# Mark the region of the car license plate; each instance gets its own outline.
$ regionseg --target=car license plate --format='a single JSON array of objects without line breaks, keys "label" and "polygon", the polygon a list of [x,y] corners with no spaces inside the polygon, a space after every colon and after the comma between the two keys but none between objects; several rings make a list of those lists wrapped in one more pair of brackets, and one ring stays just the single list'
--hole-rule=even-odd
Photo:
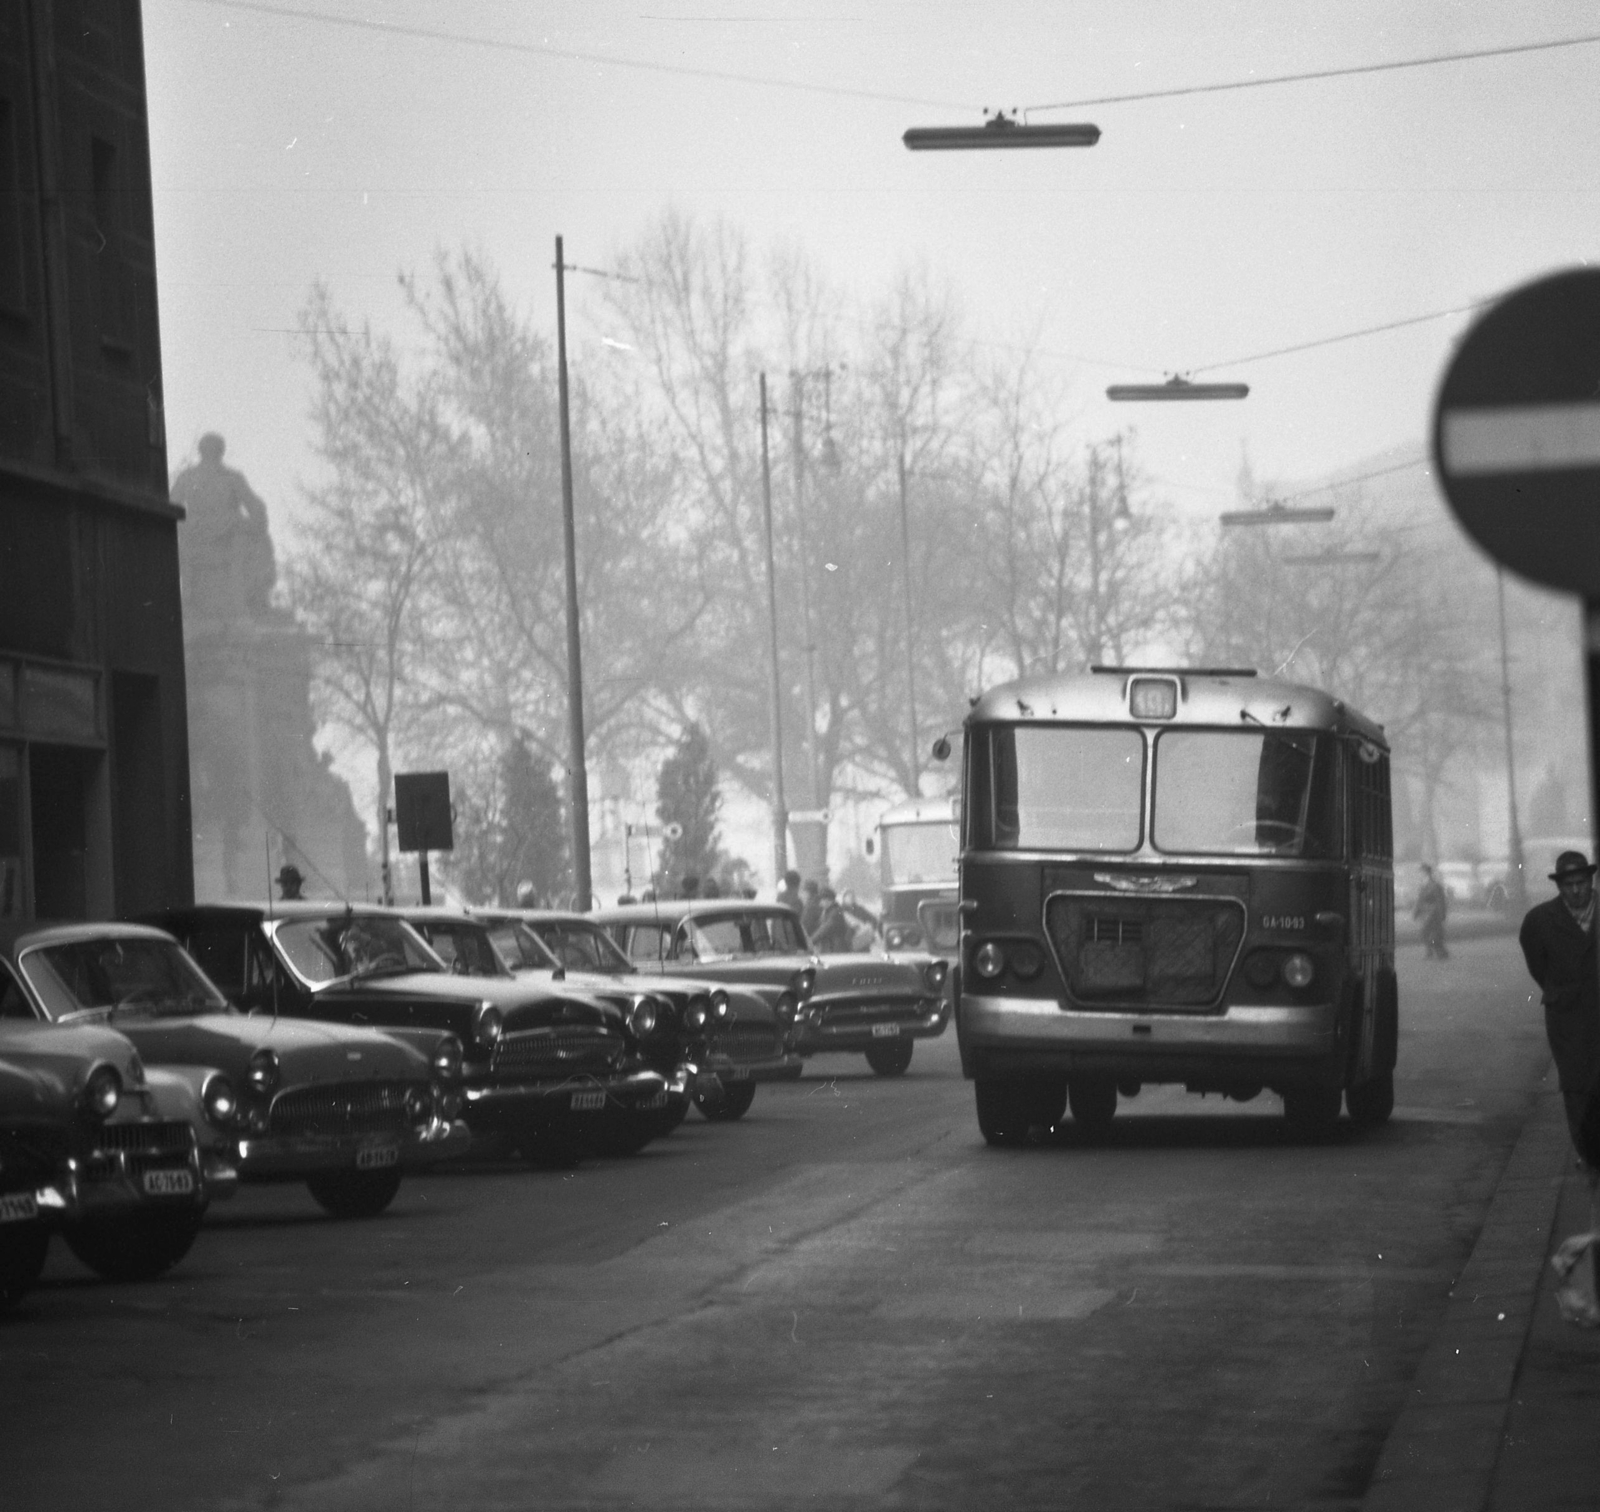
[{"label": "car license plate", "polygon": [[606,1102],[606,1095],[603,1090],[574,1092],[571,1097],[570,1108],[575,1111],[594,1111],[603,1110]]},{"label": "car license plate", "polygon": [[897,1037],[900,1033],[900,1026],[896,1023],[879,1023],[872,1026],[872,1036],[877,1038]]},{"label": "car license plate", "polygon": [[643,1111],[657,1110],[665,1107],[668,1100],[666,1089],[661,1090],[640,1100],[636,1106],[638,1110]]},{"label": "car license plate", "polygon": [[151,1196],[174,1196],[191,1194],[194,1190],[194,1177],[188,1169],[153,1169],[143,1173],[142,1181],[144,1193]]},{"label": "car license plate", "polygon": [[38,1205],[33,1193],[13,1193],[0,1196],[0,1223],[28,1221],[38,1217]]},{"label": "car license plate", "polygon": [[356,1165],[357,1170],[367,1170],[391,1167],[398,1163],[400,1153],[398,1146],[365,1147],[357,1152]]},{"label": "car license plate", "polygon": [[742,1067],[736,1067],[718,1074],[723,1081],[740,1081],[749,1079],[751,1074],[748,1068]]}]

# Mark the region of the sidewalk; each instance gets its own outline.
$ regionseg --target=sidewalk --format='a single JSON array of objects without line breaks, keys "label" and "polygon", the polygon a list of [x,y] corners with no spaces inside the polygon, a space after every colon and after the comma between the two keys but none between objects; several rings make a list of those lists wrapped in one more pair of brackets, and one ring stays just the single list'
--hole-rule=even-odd
[{"label": "sidewalk", "polygon": [[1548,1257],[1559,1240],[1588,1226],[1588,1192],[1574,1161],[1552,1067],[1502,1175],[1471,1256],[1454,1287],[1444,1321],[1430,1344],[1388,1438],[1362,1505],[1363,1512],[1559,1512],[1600,1505],[1600,1332],[1576,1329],[1559,1321]]}]

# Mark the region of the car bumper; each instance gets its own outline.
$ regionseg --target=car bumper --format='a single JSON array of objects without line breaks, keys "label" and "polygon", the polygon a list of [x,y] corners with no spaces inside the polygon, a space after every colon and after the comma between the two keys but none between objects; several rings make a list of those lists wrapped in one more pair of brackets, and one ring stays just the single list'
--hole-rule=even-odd
[{"label": "car bumper", "polygon": [[188,1160],[139,1165],[117,1155],[98,1156],[90,1170],[74,1159],[54,1180],[34,1190],[34,1205],[39,1217],[74,1223],[116,1216],[142,1209],[179,1209],[199,1207],[234,1196],[239,1176],[233,1164],[213,1154],[195,1151]]},{"label": "car bumper", "polygon": [[951,1007],[947,998],[927,998],[874,1016],[871,1020],[831,1022],[825,1017],[819,1022],[807,1021],[800,1025],[792,1040],[793,1049],[802,1056],[831,1051],[861,1051],[899,1039],[933,1038],[943,1033],[950,1019]]},{"label": "car bumper", "polygon": [[[590,1118],[620,1111],[647,1113],[667,1108],[679,1077],[669,1078],[656,1071],[643,1070],[607,1076],[584,1074],[538,1082],[470,1085],[462,1090],[467,1123],[479,1129],[499,1129]],[[687,1083],[678,1086],[676,1096],[687,1096]]]},{"label": "car bumper", "polygon": [[340,1135],[248,1135],[237,1140],[234,1153],[239,1175],[246,1180],[295,1179],[328,1171],[394,1168],[411,1169],[464,1153],[470,1144],[470,1132],[462,1121],[436,1118],[403,1134],[379,1133]]},{"label": "car bumper", "polygon": [[803,1058],[795,1053],[786,1053],[757,1060],[744,1060],[722,1055],[706,1055],[696,1063],[701,1074],[714,1076],[723,1082],[753,1081],[758,1082],[784,1081],[798,1079],[803,1073]]},{"label": "car bumper", "polygon": [[1332,1003],[1231,1006],[1211,1014],[1172,1014],[1064,1009],[1056,1000],[965,994],[962,999],[959,1028],[963,1066],[968,1075],[1026,1071],[1096,1072],[1152,1081],[1175,1081],[1217,1073],[1222,1067],[1269,1072],[1276,1066],[1307,1068],[1341,1053],[1336,1007]]}]

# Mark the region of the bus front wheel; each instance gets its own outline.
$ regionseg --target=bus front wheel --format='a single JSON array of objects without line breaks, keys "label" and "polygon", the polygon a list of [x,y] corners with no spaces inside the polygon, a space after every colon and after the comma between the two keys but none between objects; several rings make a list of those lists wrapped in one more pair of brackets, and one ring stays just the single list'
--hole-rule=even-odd
[{"label": "bus front wheel", "polygon": [[1094,1077],[1073,1077],[1068,1084],[1068,1099],[1074,1122],[1084,1130],[1085,1134],[1093,1136],[1104,1134],[1110,1127],[1117,1111],[1118,1091],[1116,1082],[1112,1078]]},{"label": "bus front wheel", "polygon": [[988,1145],[1013,1146],[1026,1143],[1032,1126],[1041,1126],[1047,1130],[1057,1123],[1065,1110],[1067,1091],[1064,1079],[980,1078],[974,1082],[977,1113],[980,1131]]},{"label": "bus front wheel", "polygon": [[1332,1133],[1340,1113],[1342,1097],[1340,1088],[1312,1084],[1287,1088],[1282,1092],[1284,1117],[1292,1134],[1297,1138],[1314,1141],[1323,1139]]}]

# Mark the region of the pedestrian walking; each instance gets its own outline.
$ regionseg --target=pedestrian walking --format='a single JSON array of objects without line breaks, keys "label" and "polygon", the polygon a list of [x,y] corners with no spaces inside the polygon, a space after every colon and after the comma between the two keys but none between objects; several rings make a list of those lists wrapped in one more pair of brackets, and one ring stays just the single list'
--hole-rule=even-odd
[{"label": "pedestrian walking", "polygon": [[1440,960],[1448,958],[1444,932],[1445,921],[1448,910],[1448,893],[1429,864],[1423,863],[1421,869],[1425,877],[1413,910],[1414,917],[1420,920],[1426,956]]},{"label": "pedestrian walking", "polygon": [[818,883],[813,879],[807,879],[802,886],[801,927],[809,939],[821,923],[822,905],[818,890]]},{"label": "pedestrian walking", "polygon": [[785,873],[776,895],[776,901],[792,910],[799,916],[803,907],[800,891],[801,878],[799,872],[791,869]]},{"label": "pedestrian walking", "polygon": [[1590,1232],[1565,1241],[1552,1261],[1562,1282],[1556,1297],[1566,1320],[1589,1327],[1600,1326],[1593,1257],[1600,1236],[1600,981],[1597,977],[1595,866],[1579,851],[1562,852],[1550,877],[1559,889],[1558,896],[1528,910],[1519,937],[1529,971],[1540,989],[1548,1041],[1555,1062],[1571,1138],[1590,1188]]},{"label": "pedestrian walking", "polygon": [[850,951],[854,944],[854,930],[840,905],[833,889],[824,887],[820,892],[821,918],[815,931],[810,937],[813,949],[820,953],[842,953]]}]

